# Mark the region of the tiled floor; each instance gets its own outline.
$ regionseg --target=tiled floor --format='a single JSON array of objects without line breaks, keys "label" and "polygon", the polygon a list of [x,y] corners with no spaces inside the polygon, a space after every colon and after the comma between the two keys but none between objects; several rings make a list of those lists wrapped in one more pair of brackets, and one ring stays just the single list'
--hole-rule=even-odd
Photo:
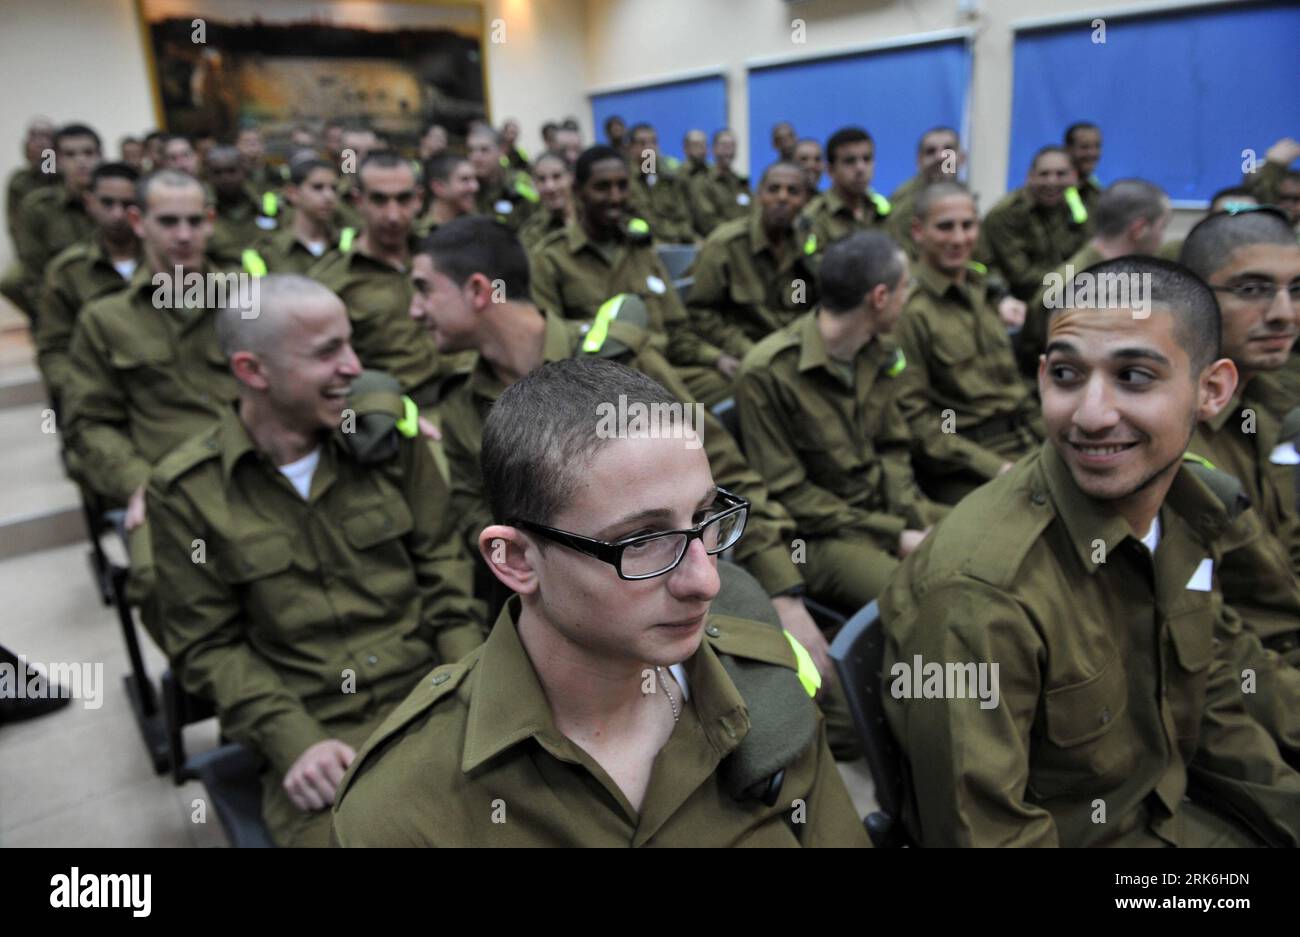
[{"label": "tiled floor", "polygon": [[[215,814],[208,810],[204,822],[195,822],[206,795],[197,781],[176,787],[170,777],[153,774],[121,683],[129,667],[116,614],[100,602],[88,572],[86,543],[22,555],[0,563],[0,642],[32,661],[102,663],[102,704],[93,710],[78,700],[50,715],[24,723],[0,726],[0,846],[222,846],[227,843]],[[76,504],[76,490],[62,477],[56,438],[39,432],[40,406],[0,408],[0,520],[10,517]],[[0,382],[32,373],[31,349],[24,333],[0,330]],[[866,766],[860,762],[840,767],[857,808],[864,815],[875,803]],[[189,750],[199,751],[217,744],[214,719],[186,729]],[[141,632],[147,664],[155,678],[163,671],[164,659]],[[104,543],[111,552],[121,552],[111,538]]]}]

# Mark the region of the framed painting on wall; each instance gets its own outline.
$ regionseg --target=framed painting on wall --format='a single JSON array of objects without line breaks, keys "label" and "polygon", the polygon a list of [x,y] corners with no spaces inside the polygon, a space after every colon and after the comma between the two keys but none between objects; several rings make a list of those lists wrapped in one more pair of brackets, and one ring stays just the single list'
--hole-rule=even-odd
[{"label": "framed painting on wall", "polygon": [[263,130],[269,150],[283,152],[296,125],[318,128],[330,121],[370,127],[395,147],[411,148],[426,125],[437,121],[458,137],[470,121],[486,117],[482,8],[476,3],[394,0],[331,3],[324,0],[136,0],[145,47],[150,58],[159,124],[170,133],[207,134],[230,141],[241,124],[255,123]]}]

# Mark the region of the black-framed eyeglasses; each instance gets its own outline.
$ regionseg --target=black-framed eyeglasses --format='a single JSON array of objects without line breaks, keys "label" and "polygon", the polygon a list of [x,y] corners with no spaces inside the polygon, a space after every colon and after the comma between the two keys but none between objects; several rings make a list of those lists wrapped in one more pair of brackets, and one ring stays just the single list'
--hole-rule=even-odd
[{"label": "black-framed eyeglasses", "polygon": [[751,502],[718,487],[717,502],[721,502],[721,509],[693,528],[658,532],[630,537],[613,542],[599,540],[520,519],[509,520],[509,524],[542,536],[552,541],[614,566],[620,578],[627,580],[643,580],[663,575],[677,568],[693,540],[701,539],[708,554],[716,555],[735,545],[743,534]]},{"label": "black-framed eyeglasses", "polygon": [[1300,281],[1294,281],[1288,284],[1280,284],[1269,281],[1254,281],[1231,286],[1219,285],[1210,285],[1211,289],[1216,292],[1230,293],[1243,302],[1255,304],[1272,303],[1279,291],[1286,290],[1292,303],[1300,305]]}]

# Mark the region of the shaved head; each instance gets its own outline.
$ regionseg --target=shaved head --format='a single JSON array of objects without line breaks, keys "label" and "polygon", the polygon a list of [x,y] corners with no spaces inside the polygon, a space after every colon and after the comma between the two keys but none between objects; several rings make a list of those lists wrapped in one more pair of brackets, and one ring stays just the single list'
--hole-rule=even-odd
[{"label": "shaved head", "polygon": [[247,319],[241,307],[230,305],[219,310],[216,326],[218,342],[223,355],[229,360],[236,352],[245,351],[264,357],[275,357],[284,325],[300,310],[333,306],[345,311],[344,303],[335,293],[315,280],[296,274],[272,274],[257,280],[257,313]]}]

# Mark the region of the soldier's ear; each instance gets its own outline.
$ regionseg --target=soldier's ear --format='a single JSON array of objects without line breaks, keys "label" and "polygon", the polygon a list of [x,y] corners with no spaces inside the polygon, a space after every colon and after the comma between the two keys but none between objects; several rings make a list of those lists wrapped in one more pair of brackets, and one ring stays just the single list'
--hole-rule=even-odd
[{"label": "soldier's ear", "polygon": [[480,311],[494,302],[503,302],[506,298],[503,289],[498,291],[497,286],[484,273],[472,273],[466,281],[463,288],[467,290],[476,311]]},{"label": "soldier's ear", "polygon": [[143,224],[143,212],[139,205],[133,204],[127,207],[127,218],[130,225],[137,238],[143,239],[144,235]]},{"label": "soldier's ear", "polygon": [[256,390],[265,390],[268,385],[262,361],[255,353],[247,351],[237,351],[230,357],[229,366],[232,374],[242,383]]},{"label": "soldier's ear", "polygon": [[1199,380],[1197,421],[1210,420],[1223,410],[1235,392],[1238,382],[1238,373],[1235,365],[1229,358],[1222,358],[1209,365],[1202,374]]},{"label": "soldier's ear", "polygon": [[533,563],[537,548],[519,528],[503,525],[490,525],[479,532],[478,543],[480,553],[491,571],[502,584],[516,593],[530,594],[537,590],[538,582]]}]

